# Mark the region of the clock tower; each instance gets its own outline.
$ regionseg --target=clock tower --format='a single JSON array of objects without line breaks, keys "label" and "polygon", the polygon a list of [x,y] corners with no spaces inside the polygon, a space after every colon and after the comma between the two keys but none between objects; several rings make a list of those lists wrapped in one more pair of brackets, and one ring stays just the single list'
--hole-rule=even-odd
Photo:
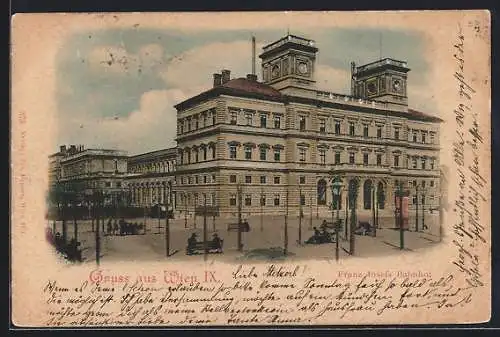
[{"label": "clock tower", "polygon": [[407,92],[407,74],[410,70],[407,66],[406,62],[387,58],[358,67],[352,64],[352,78],[353,82],[351,95],[365,99],[376,100],[406,106],[408,105]]},{"label": "clock tower", "polygon": [[292,35],[287,35],[279,40],[264,47],[263,52],[260,56],[262,63],[262,74],[263,82],[274,87],[278,90],[286,90],[290,88],[309,88],[315,84],[314,76],[316,55],[318,49],[313,45],[315,41]]}]

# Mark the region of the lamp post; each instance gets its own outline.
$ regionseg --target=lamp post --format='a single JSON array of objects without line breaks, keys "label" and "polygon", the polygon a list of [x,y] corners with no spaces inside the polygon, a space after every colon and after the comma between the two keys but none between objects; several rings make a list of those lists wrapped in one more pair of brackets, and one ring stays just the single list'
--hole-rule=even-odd
[{"label": "lamp post", "polygon": [[286,256],[288,253],[288,221],[289,201],[289,189],[287,184],[286,191],[286,208],[285,217],[284,236],[284,255]]},{"label": "lamp post", "polygon": [[312,197],[312,193],[310,196],[310,213],[309,230],[312,230],[312,220],[313,216],[312,203],[313,198]]},{"label": "lamp post", "polygon": [[166,228],[165,233],[166,253],[166,257],[170,257],[170,234],[169,213],[169,209],[171,202],[171,198],[170,198],[172,186],[171,181],[169,181],[168,184],[168,194],[166,197]]},{"label": "lamp post", "polygon": [[375,187],[373,184],[371,187],[371,191],[372,197],[371,195],[372,209],[373,227],[373,236],[376,237],[376,207],[375,198],[376,194],[375,191]]},{"label": "lamp post", "polygon": [[203,231],[204,251],[204,260],[206,261],[208,257],[208,251],[207,232],[207,206],[206,193],[203,193],[204,200],[203,213]]},{"label": "lamp post", "polygon": [[421,229],[422,231],[426,229],[425,218],[425,193],[426,193],[425,189],[422,189],[422,203],[421,207],[422,211],[422,225]]},{"label": "lamp post", "polygon": [[302,191],[300,187],[299,188],[299,221],[298,242],[300,246],[302,243],[302,217],[303,213],[302,204]]},{"label": "lamp post", "polygon": [[264,199],[263,201],[264,196],[263,192],[263,188],[261,188],[260,203],[260,231],[263,232],[263,211]]},{"label": "lamp post", "polygon": [[416,206],[415,211],[415,231],[418,232],[418,228],[419,222],[418,216],[419,196],[419,188],[418,184],[416,184],[415,189],[416,194],[415,199],[416,199],[415,202]]},{"label": "lamp post", "polygon": [[403,188],[403,183],[399,182],[398,186],[397,184],[396,196],[399,200],[399,206],[396,210],[396,216],[399,216],[399,221],[400,241],[400,249],[403,250],[404,248],[404,238],[403,217],[403,197],[404,193]]},{"label": "lamp post", "polygon": [[340,260],[339,259],[339,238],[340,224],[341,222],[339,213],[340,209],[341,194],[342,182],[340,177],[337,176],[332,179],[331,190],[332,188],[332,219],[333,221],[334,205],[334,200],[336,203],[336,221],[334,222],[335,226],[336,244],[336,261]]},{"label": "lamp post", "polygon": [[355,251],[355,238],[354,229],[356,225],[357,220],[356,207],[358,192],[359,184],[359,180],[356,178],[352,178],[349,187],[349,197],[351,209],[350,224],[350,252],[349,250],[350,255],[354,255]]},{"label": "lamp post", "polygon": [[238,208],[238,222],[237,241],[237,245],[238,251],[242,251],[243,246],[242,241],[242,190],[241,185],[242,184],[238,183],[237,188]]},{"label": "lamp post", "polygon": [[186,193],[183,193],[184,205],[184,212],[185,224],[185,228],[188,228],[188,219],[187,214],[188,210],[187,205],[187,198]]}]

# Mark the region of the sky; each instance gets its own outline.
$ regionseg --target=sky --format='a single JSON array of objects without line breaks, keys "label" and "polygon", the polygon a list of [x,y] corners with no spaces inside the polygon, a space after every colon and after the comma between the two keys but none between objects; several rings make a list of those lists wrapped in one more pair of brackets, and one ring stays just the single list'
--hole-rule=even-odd
[{"label": "sky", "polygon": [[[87,148],[108,148],[126,150],[131,155],[175,146],[176,122],[176,112],[174,105],[211,87],[213,82],[212,75],[224,69],[231,69],[231,78],[242,77],[251,72],[251,35],[256,37],[258,55],[262,51],[262,47],[286,35],[287,27],[282,30],[182,31],[167,29],[146,29],[136,26],[129,29],[111,29],[78,33],[67,39],[57,56],[57,117],[59,124],[58,144],[82,144]],[[316,63],[316,79],[318,89],[349,95],[350,85],[350,61],[360,65],[377,60],[381,57],[389,57],[406,61],[411,69],[408,80],[409,106],[434,115],[436,104],[428,87],[430,67],[424,58],[424,38],[414,32],[401,30],[384,30],[356,28],[306,29],[289,27],[290,33],[314,40],[319,50]],[[257,72],[260,81],[260,59],[257,57]]]}]

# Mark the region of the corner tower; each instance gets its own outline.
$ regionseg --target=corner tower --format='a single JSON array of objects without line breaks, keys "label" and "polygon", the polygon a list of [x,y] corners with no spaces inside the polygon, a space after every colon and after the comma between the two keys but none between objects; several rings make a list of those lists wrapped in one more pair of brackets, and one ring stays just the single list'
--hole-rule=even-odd
[{"label": "corner tower", "polygon": [[352,63],[351,69],[353,82],[351,95],[365,99],[377,100],[400,105],[408,106],[407,89],[407,74],[410,70],[407,66],[407,62],[386,58],[381,60],[357,67]]},{"label": "corner tower", "polygon": [[279,90],[291,87],[312,87],[315,83],[314,77],[316,54],[318,50],[314,45],[314,41],[293,35],[287,35],[279,40],[264,47],[263,48],[263,53],[259,56],[262,61],[262,77],[264,83],[270,85]]}]

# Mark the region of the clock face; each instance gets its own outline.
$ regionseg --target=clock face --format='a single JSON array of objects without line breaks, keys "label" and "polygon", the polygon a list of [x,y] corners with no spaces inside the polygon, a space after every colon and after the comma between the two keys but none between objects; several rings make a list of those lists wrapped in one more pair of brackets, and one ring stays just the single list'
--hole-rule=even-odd
[{"label": "clock face", "polygon": [[273,78],[278,77],[280,73],[280,69],[278,65],[274,65],[272,68],[271,73]]},{"label": "clock face", "polygon": [[298,65],[298,70],[300,74],[307,74],[308,70],[308,65],[304,62],[300,62]]},{"label": "clock face", "polygon": [[376,82],[372,81],[373,82],[368,82],[367,85],[366,89],[368,94],[371,95],[376,94],[377,92],[377,86]]},{"label": "clock face", "polygon": [[392,86],[394,91],[396,92],[400,92],[402,89],[402,85],[401,80],[397,79],[395,79],[394,81],[393,79]]}]

